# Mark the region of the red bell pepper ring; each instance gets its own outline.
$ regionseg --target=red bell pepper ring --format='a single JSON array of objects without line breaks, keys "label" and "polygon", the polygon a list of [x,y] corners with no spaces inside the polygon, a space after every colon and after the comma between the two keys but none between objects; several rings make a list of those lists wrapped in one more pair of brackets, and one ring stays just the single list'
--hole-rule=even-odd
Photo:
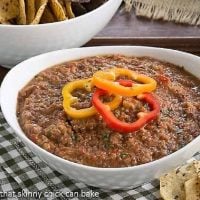
[{"label": "red bell pepper ring", "polygon": [[133,86],[134,82],[132,80],[128,80],[120,79],[116,82],[119,82],[119,84],[126,87],[129,87]]},{"label": "red bell pepper ring", "polygon": [[[135,132],[144,126],[149,122],[155,119],[158,115],[160,111],[160,106],[158,100],[150,93],[146,93],[138,95],[137,98],[149,104],[151,111],[147,113],[143,112],[138,113],[138,115],[139,119],[136,121],[132,123],[128,123],[118,120],[111,111],[108,106],[107,106],[101,102],[100,97],[101,96],[106,95],[109,93],[107,91],[99,89],[97,89],[93,95],[92,100],[92,102],[94,106],[99,113],[103,118],[108,127],[118,132],[125,133]],[[120,80],[119,83],[124,86],[128,87],[132,85],[134,83],[128,82],[125,80]]]}]

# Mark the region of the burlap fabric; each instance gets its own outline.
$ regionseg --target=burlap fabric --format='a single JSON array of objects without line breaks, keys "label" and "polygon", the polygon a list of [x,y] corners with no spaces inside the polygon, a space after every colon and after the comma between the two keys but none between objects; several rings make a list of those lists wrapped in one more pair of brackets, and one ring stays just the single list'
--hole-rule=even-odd
[{"label": "burlap fabric", "polygon": [[141,16],[153,19],[161,19],[167,21],[173,21],[177,23],[184,23],[192,25],[200,25],[200,0],[124,0],[125,4],[125,10],[128,11],[134,10],[137,16]]}]

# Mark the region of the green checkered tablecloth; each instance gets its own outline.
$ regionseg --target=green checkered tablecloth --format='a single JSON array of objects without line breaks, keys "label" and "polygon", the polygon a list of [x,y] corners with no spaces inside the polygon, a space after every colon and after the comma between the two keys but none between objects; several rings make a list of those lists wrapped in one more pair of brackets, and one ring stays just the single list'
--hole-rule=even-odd
[{"label": "green checkered tablecloth", "polygon": [[11,128],[6,122],[0,110],[0,199],[16,200],[17,199],[45,199],[49,200],[54,199],[62,200],[71,199],[75,200],[84,199],[126,200],[157,200],[161,199],[159,193],[159,180],[153,180],[152,182],[146,183],[134,189],[126,191],[109,191],[88,186],[82,183],[71,180],[67,177],[53,170],[29,150],[17,137]]}]

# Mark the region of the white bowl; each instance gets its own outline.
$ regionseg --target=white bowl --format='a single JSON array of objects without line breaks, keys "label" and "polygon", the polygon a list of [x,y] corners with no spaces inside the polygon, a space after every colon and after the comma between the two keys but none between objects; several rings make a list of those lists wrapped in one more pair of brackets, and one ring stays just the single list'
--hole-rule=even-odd
[{"label": "white bowl", "polygon": [[24,60],[37,55],[51,51],[69,48],[79,47],[86,43],[104,27],[108,23],[119,7],[122,1],[123,0],[110,0],[93,11],[76,18],[65,21],[53,23],[46,24],[32,25],[0,25],[0,65],[11,67],[15,65]]},{"label": "white bowl", "polygon": [[71,162],[58,157],[46,151],[38,146],[28,139],[21,129],[16,116],[16,108],[18,91],[22,89],[30,79],[31,79],[42,70],[46,68],[63,62],[90,56],[106,54],[119,54],[141,56],[148,56],[173,63],[177,65],[182,66],[191,73],[200,78],[200,58],[196,56],[178,51],[166,49],[147,47],[118,47],[99,47],[81,48],[57,51],[34,57],[19,64],[8,73],[3,82],[1,88],[1,108],[6,119],[10,125],[25,144],[37,155],[50,166],[61,173],[66,175],[73,179],[84,182],[89,185],[110,189],[118,189],[123,188],[123,189],[137,186],[154,178],[159,177],[159,175],[179,165],[188,159],[197,152],[200,151],[200,136],[195,139],[190,143],[181,149],[172,154],[155,161],[145,164],[131,167],[121,168],[100,168],[87,166]]}]

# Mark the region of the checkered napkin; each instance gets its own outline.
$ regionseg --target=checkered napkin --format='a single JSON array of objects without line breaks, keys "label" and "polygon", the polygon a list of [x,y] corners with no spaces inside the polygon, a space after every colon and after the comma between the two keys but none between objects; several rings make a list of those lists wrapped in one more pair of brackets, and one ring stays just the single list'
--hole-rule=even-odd
[{"label": "checkered napkin", "polygon": [[[62,175],[56,171],[53,170],[43,162],[35,155],[18,139],[13,131],[6,122],[0,110],[0,199],[16,200],[17,199],[41,199],[48,200],[55,199],[62,200],[71,199],[75,200],[88,199],[92,199],[118,200],[157,200],[161,199],[159,195],[159,181],[155,180],[149,183],[146,183],[141,186],[131,190],[125,191],[108,191],[101,189],[88,186],[82,183],[71,180],[66,176]],[[84,197],[85,194],[90,194],[89,197]]]}]

